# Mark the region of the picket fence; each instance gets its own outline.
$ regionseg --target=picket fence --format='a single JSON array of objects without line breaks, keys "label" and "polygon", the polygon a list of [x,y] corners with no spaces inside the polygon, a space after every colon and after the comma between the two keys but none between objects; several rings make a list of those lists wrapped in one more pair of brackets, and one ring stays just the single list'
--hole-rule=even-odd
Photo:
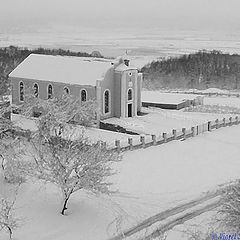
[{"label": "picket fence", "polygon": [[236,117],[230,117],[227,119],[225,118],[221,119],[217,119],[214,121],[209,121],[205,123],[195,126],[191,127],[190,129],[182,128],[182,130],[178,131],[174,128],[171,133],[163,133],[158,136],[152,134],[150,139],[146,137],[148,136],[139,135],[137,141],[136,140],[136,136],[128,138],[127,145],[126,142],[122,142],[119,140],[115,140],[114,146],[107,145],[107,143],[105,142],[100,142],[98,143],[102,145],[102,147],[110,150],[115,150],[120,153],[121,152],[136,150],[138,149],[152,147],[150,146],[155,146],[167,143],[176,140],[185,140],[189,138],[197,136],[206,132],[210,132],[215,129],[218,129],[224,127],[236,125],[240,124],[240,121],[238,116],[234,116]]}]

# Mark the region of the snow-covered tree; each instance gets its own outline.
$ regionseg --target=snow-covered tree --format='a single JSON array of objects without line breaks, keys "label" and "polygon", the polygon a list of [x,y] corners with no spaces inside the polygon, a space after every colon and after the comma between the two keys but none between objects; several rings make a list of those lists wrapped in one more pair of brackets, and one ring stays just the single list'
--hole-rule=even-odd
[{"label": "snow-covered tree", "polygon": [[25,101],[22,105],[18,107],[18,111],[22,114],[28,117],[31,117],[35,115],[40,116],[39,120],[43,120],[47,119],[51,121],[48,125],[52,126],[53,122],[58,125],[66,125],[70,123],[75,124],[81,125],[87,127],[92,126],[96,123],[96,119],[97,105],[95,100],[89,100],[82,103],[80,99],[67,94],[60,97],[51,98],[47,100],[44,100],[37,98],[31,94],[27,93],[25,96]]},{"label": "snow-covered tree", "polygon": [[21,144],[22,138],[23,137],[19,136],[19,132],[22,131],[20,128],[14,125],[8,116],[10,112],[11,111],[10,106],[3,106],[0,110],[0,158],[1,166],[6,181],[10,183],[22,183],[24,180],[23,173],[19,170],[23,168],[20,167],[21,162],[19,161],[19,157],[22,151],[23,151],[23,147],[21,150]]},{"label": "snow-covered tree", "polygon": [[14,207],[16,200],[17,192],[16,195],[12,201],[6,198],[1,198],[0,201],[0,231],[3,230],[8,231],[9,235],[9,239],[11,240],[13,235],[13,231],[19,226],[20,219],[16,218],[14,215]]},{"label": "snow-covered tree", "polygon": [[73,193],[79,190],[84,190],[96,193],[110,193],[109,187],[110,183],[107,178],[114,173],[111,169],[111,164],[119,159],[116,153],[108,151],[102,148],[100,144],[87,144],[86,139],[82,138],[78,140],[72,141],[68,139],[66,140],[59,136],[53,136],[46,139],[47,138],[38,137],[32,140],[34,150],[32,155],[34,159],[34,163],[31,164],[31,171],[32,175],[42,180],[56,184],[62,192],[64,202],[61,212],[64,216],[65,211],[67,208],[67,204],[70,197]]},{"label": "snow-covered tree", "polygon": [[[63,204],[61,212],[64,216],[69,199],[73,193],[80,190],[84,190],[96,193],[110,193],[109,186],[108,177],[113,174],[111,167],[112,162],[120,160],[118,154],[115,152],[107,150],[98,143],[92,143],[85,137],[83,132],[73,140],[72,135],[66,134],[76,127],[75,123],[81,123],[87,121],[92,122],[96,113],[92,110],[92,118],[88,118],[88,105],[81,105],[77,100],[66,97],[59,99],[52,99],[45,101],[38,101],[36,105],[31,104],[31,108],[40,110],[41,114],[37,121],[38,130],[33,134],[30,141],[29,154],[33,160],[29,165],[28,173],[37,178],[54,184],[61,190],[63,197]],[[94,109],[92,106],[90,109]],[[27,112],[32,112],[28,110]]]}]

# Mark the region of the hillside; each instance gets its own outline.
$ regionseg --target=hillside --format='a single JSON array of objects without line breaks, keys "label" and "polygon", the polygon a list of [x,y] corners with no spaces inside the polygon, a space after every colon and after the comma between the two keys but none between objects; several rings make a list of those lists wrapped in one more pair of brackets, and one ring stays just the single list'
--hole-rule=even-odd
[{"label": "hillside", "polygon": [[102,57],[100,53],[96,51],[95,51],[90,54],[82,52],[73,52],[68,50],[58,49],[49,49],[39,48],[34,50],[30,50],[26,48],[21,48],[13,46],[12,46],[4,48],[0,48],[0,95],[6,94],[8,90],[9,86],[8,75],[12,70],[28,56],[32,53],[40,54],[55,55],[73,56],[84,57]]},{"label": "hillside", "polygon": [[233,55],[222,53],[218,51],[213,51],[209,52],[205,51],[200,51],[196,53],[188,55],[183,55],[179,57],[165,59],[161,61],[155,61],[141,69],[144,75],[144,87],[148,89],[171,88],[193,88],[204,89],[214,87],[224,89],[240,89],[240,55],[235,54]]}]

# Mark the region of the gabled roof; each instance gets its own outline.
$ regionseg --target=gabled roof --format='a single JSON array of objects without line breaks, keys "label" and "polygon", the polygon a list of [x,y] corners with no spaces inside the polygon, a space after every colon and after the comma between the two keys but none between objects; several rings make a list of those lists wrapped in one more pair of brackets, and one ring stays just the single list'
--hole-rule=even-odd
[{"label": "gabled roof", "polygon": [[57,82],[70,84],[87,85],[96,86],[96,80],[100,80],[104,78],[105,73],[112,67],[111,61],[107,59],[97,58],[76,57],[66,56],[58,56],[35,54],[31,54],[9,74],[9,78],[10,77],[48,81]]}]

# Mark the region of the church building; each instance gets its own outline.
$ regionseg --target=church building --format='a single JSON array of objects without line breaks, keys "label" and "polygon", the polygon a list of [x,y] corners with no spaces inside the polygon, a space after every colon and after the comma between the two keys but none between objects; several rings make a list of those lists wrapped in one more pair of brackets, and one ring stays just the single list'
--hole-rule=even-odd
[{"label": "church building", "polygon": [[141,98],[142,74],[138,72],[137,68],[131,65],[127,56],[119,58],[113,61],[108,59],[64,56],[55,56],[49,55],[31,54],[9,74],[12,86],[12,104],[18,104],[24,101],[26,89],[31,89],[36,97],[43,99],[47,99],[64,94],[70,94],[81,99],[82,102],[92,99],[97,101],[98,109],[98,119],[104,119],[112,117],[131,117],[136,116],[141,109]]}]

